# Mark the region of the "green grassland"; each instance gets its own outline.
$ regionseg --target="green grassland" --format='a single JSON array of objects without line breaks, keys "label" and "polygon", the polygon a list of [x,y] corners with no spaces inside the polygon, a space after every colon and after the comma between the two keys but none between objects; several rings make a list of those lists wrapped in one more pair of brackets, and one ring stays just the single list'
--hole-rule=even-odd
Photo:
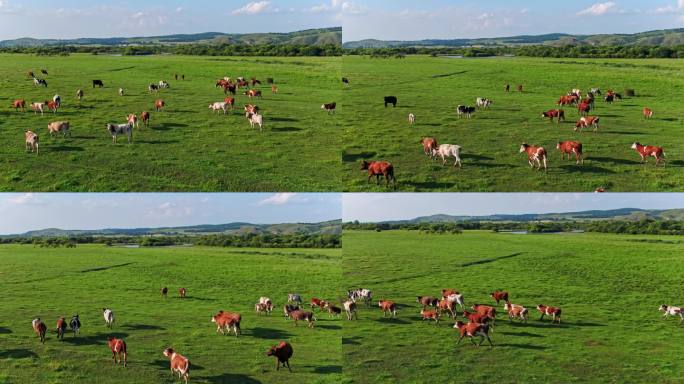
[{"label": "green grassland", "polygon": [[[343,175],[345,191],[386,191],[385,186],[368,185],[359,165],[360,160],[386,160],[394,163],[400,191],[467,191],[480,192],[503,191],[593,191],[602,185],[609,191],[684,191],[684,129],[681,111],[680,95],[684,85],[684,62],[679,60],[646,60],[507,58],[453,59],[441,57],[410,56],[405,59],[372,59],[367,57],[345,56],[343,62],[344,73],[352,83],[344,92],[344,116],[354,116],[343,120]],[[575,87],[587,91],[593,87],[624,93],[627,88],[635,89],[636,95],[610,105],[598,100],[591,114],[601,117],[601,128],[597,135],[586,129],[581,135],[572,131],[579,116],[575,107],[565,107],[567,121],[560,126],[541,119],[541,112],[556,108],[555,101]],[[423,154],[420,139],[427,136],[436,137],[439,143],[462,145],[463,170],[442,166],[440,161],[431,161]],[[544,146],[549,153],[549,170],[547,174],[530,170],[525,155],[517,153],[522,142]],[[655,169],[652,157],[648,165],[641,165],[639,155],[629,147],[634,141],[664,147],[668,162],[667,167]],[[575,166],[574,161],[561,161],[555,143],[566,140],[577,140],[583,142],[586,159],[584,166]],[[474,106],[477,96],[493,99],[491,110],[476,112],[471,120],[458,119],[455,111],[458,104]],[[398,96],[398,108],[383,108],[383,96]],[[505,83],[510,83],[513,91],[518,84],[524,84],[525,93],[504,93]],[[655,111],[651,121],[643,120],[642,109],[647,106]],[[406,120],[409,113],[416,114],[417,124],[411,128]]]},{"label": "green grassland", "polygon": [[[164,56],[127,57],[74,54],[69,57],[41,57],[26,55],[0,55],[0,190],[13,191],[340,191],[339,158],[340,136],[336,116],[327,116],[320,108],[321,104],[336,101],[339,95],[341,58],[252,58]],[[224,99],[223,90],[214,88],[216,80],[225,76],[257,78],[263,81],[263,100],[256,101],[264,117],[265,130],[251,129],[242,112],[242,107],[249,99],[240,93],[236,103],[239,109],[226,116],[212,114],[207,105]],[[134,130],[134,143],[126,146],[125,139],[114,145],[104,123],[125,123],[128,113],[138,113],[152,110],[151,127]],[[55,94],[61,95],[64,104],[55,116],[16,112],[10,108],[14,99],[25,99],[27,103],[48,100]],[[73,138],[48,138],[47,124],[52,121],[70,121]],[[25,153],[23,133],[29,129],[39,132],[41,145],[39,156]],[[149,83],[157,83],[162,79],[170,82],[171,88],[153,95],[146,90]],[[35,87],[26,74],[29,69],[47,80],[49,88]],[[164,99],[168,106],[162,113],[153,112],[156,98]],[[279,95],[272,95],[266,77],[273,77],[280,90]],[[91,89],[92,79],[103,79],[105,89]],[[78,105],[75,94],[80,87],[85,91],[84,101]],[[185,74],[186,81],[174,81],[173,73]],[[125,89],[125,97],[118,96],[119,86]],[[48,69],[49,76],[40,75],[40,68]]]},{"label": "green grassland", "polygon": [[[645,382],[682,383],[684,326],[678,326],[679,319],[662,320],[658,308],[660,304],[681,305],[681,277],[684,272],[681,250],[682,239],[677,237],[634,236],[601,234],[527,235],[467,231],[460,235],[430,235],[404,231],[370,232],[344,231],[343,286],[368,288],[374,291],[374,307],[360,310],[359,321],[345,322],[343,344],[345,375],[358,383],[402,382],[463,383],[641,383]],[[416,296],[439,296],[441,288],[454,288],[463,292],[467,306],[477,303],[495,304],[488,294],[495,289],[509,290],[511,302],[529,307],[531,316],[527,324],[511,323],[500,313],[492,337],[494,347],[474,347],[467,340],[456,346],[457,333],[450,318],[437,325],[421,321]],[[539,303],[562,307],[562,325],[551,325],[549,320],[540,321],[535,307]],[[383,319],[377,304],[378,299],[395,300],[399,305],[397,320]]]},{"label": "green grassland", "polygon": [[[98,246],[79,246],[74,249],[46,249],[29,246],[1,246],[0,251],[0,288],[3,293],[0,309],[0,383],[176,383],[161,351],[170,345],[191,360],[191,383],[333,383],[341,380],[341,320],[328,318],[327,314],[318,315],[316,328],[297,327],[282,316],[282,307],[289,292],[298,291],[306,301],[313,296],[335,300],[340,290],[340,251],[313,249],[227,249],[194,247],[139,249]],[[221,309],[241,312],[243,336],[219,336],[209,318]],[[274,360],[265,356],[266,348],[286,339],[293,345],[292,373],[282,370],[276,373]],[[81,334],[75,337],[68,333],[62,342],[57,340],[53,329],[58,316],[70,316],[78,311],[83,325]],[[129,352],[129,364],[127,368],[113,366],[107,343],[109,335],[125,338]],[[269,296],[277,307],[271,316],[257,316],[253,309],[260,296]],[[42,346],[31,328],[31,320],[39,315],[49,328],[46,343]],[[112,307],[117,322],[111,331],[105,328],[101,313],[102,307]],[[177,297],[178,287],[186,287],[188,297],[182,300]],[[165,299],[158,293],[162,286],[169,286],[169,296]]]}]

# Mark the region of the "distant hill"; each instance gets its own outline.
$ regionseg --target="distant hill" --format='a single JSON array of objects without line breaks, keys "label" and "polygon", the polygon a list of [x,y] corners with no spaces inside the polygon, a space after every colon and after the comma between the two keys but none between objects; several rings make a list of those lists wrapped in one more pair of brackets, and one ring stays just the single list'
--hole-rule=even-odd
[{"label": "distant hill", "polygon": [[251,45],[287,45],[291,44],[302,45],[316,45],[335,44],[340,45],[342,40],[342,28],[337,26],[332,28],[314,29],[285,33],[230,34],[218,32],[210,32],[194,34],[181,34],[161,36],[141,37],[84,38],[60,40],[56,39],[46,39],[24,38],[0,41],[0,47],[29,47],[63,45],[115,46],[128,45],[155,44],[164,44],[169,45],[195,43],[218,44]]},{"label": "distant hill", "polygon": [[526,35],[507,37],[467,39],[452,39],[446,40],[432,39],[413,41],[386,41],[370,39],[343,43],[343,48],[377,48],[400,47],[459,47],[482,46],[509,46],[532,45],[551,45],[555,46],[576,45],[607,46],[607,45],[628,46],[634,45],[641,46],[669,46],[684,45],[684,28],[678,29],[659,30],[630,34],[607,34],[585,35],[574,35],[559,33],[539,35]]},{"label": "distant hill", "polygon": [[196,235],[219,234],[244,234],[248,233],[265,234],[293,234],[297,233],[314,234],[341,234],[341,219],[316,223],[293,223],[271,224],[255,224],[238,222],[214,225],[201,225],[177,227],[153,228],[131,228],[127,229],[115,228],[92,230],[67,230],[52,228],[30,231],[22,234],[1,236],[0,237],[57,237],[80,236],[139,236],[162,235]]},{"label": "distant hill", "polygon": [[391,224],[414,223],[460,222],[469,221],[516,222],[547,221],[607,220],[638,220],[649,219],[672,220],[680,221],[684,220],[684,209],[658,210],[647,210],[631,208],[624,208],[612,210],[597,210],[562,213],[532,214],[508,215],[468,216],[455,216],[442,214],[419,217],[410,220],[390,221],[382,222]]}]

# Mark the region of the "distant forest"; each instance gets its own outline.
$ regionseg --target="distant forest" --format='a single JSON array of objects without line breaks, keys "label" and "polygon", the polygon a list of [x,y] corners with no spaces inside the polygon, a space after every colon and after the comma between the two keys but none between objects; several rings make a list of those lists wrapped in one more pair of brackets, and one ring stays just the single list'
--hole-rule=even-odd
[{"label": "distant forest", "polygon": [[579,45],[551,46],[545,45],[530,45],[526,46],[468,47],[405,47],[383,48],[354,48],[344,49],[344,55],[365,55],[377,58],[402,58],[408,55],[430,55],[434,56],[447,55],[456,55],[466,57],[488,57],[509,55],[531,57],[572,58],[632,58],[636,59],[655,58],[684,58],[684,45],[670,47],[666,46],[601,46]]},{"label": "distant forest", "polygon": [[126,56],[170,54],[201,56],[283,56],[288,57],[311,56],[341,56],[343,51],[340,44],[311,45],[277,44],[252,45],[230,44],[198,44],[164,45],[154,45],[108,46],[86,46],[66,45],[32,46],[2,47],[0,53],[10,53],[33,54],[41,56],[67,56],[74,53],[84,53],[96,55],[101,54],[118,54]]},{"label": "distant forest", "polygon": [[375,231],[398,230],[404,230],[419,231],[425,233],[448,234],[458,234],[465,230],[516,231],[527,231],[531,233],[544,233],[582,231],[593,232],[623,234],[677,235],[684,235],[684,222],[646,219],[635,221],[611,220],[540,222],[474,222],[441,223],[437,222],[431,223],[369,223],[349,222],[343,224],[343,230],[371,230]]}]

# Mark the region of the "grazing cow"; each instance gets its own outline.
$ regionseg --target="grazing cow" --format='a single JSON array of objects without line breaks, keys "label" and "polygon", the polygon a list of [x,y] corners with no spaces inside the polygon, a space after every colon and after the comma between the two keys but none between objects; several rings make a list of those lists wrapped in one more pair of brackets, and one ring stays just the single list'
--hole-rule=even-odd
[{"label": "grazing cow", "polygon": [[355,302],[359,301],[359,300],[363,301],[366,306],[370,307],[372,300],[372,291],[368,289],[363,288],[359,288],[354,290],[348,290],[347,294],[350,299]]},{"label": "grazing cow", "polygon": [[159,82],[159,88],[162,89],[168,89],[170,88],[170,84],[168,82],[161,80]]},{"label": "grazing cow", "polygon": [[140,117],[143,122],[145,127],[149,127],[150,113],[146,111],[144,111],[141,113],[141,117]]},{"label": "grazing cow", "polygon": [[262,94],[261,90],[258,90],[250,89],[242,94],[248,96],[249,99],[251,99],[255,97],[260,99],[262,98]]},{"label": "grazing cow", "polygon": [[66,330],[67,326],[66,320],[64,317],[60,317],[56,322],[56,326],[57,338],[63,340],[64,334]]},{"label": "grazing cow", "polygon": [[327,103],[322,105],[321,108],[321,109],[325,110],[328,114],[334,114],[336,111],[336,102],[332,102],[334,103]]},{"label": "grazing cow", "polygon": [[484,315],[490,318],[493,324],[495,322],[496,318],[496,308],[488,305],[477,304],[473,304],[471,307],[472,311],[473,310],[478,314]]},{"label": "grazing cow", "polygon": [[168,287],[164,287],[162,288],[161,289],[161,294],[163,297],[167,297],[168,291]]},{"label": "grazing cow", "polygon": [[40,318],[35,318],[37,319],[32,320],[32,326],[35,333],[39,336],[40,340],[40,342],[44,344],[47,328],[45,324]]},{"label": "grazing cow", "polygon": [[92,80],[92,88],[95,88],[96,86],[103,89],[104,85],[102,81],[103,80]]},{"label": "grazing cow", "polygon": [[288,295],[288,303],[296,303],[300,304],[302,303],[302,299],[300,295],[299,294],[291,293],[289,294]]},{"label": "grazing cow", "polygon": [[30,130],[29,130],[25,132],[25,145],[27,151],[38,153],[39,142],[39,138],[38,134]]},{"label": "grazing cow", "polygon": [[236,85],[238,89],[241,88],[247,88],[249,87],[249,83],[243,79],[241,81],[239,77]]},{"label": "grazing cow", "polygon": [[438,326],[439,322],[439,314],[437,310],[427,310],[423,309],[420,313],[422,318],[422,320],[429,320],[427,321],[434,320]]},{"label": "grazing cow", "polygon": [[514,318],[517,318],[521,320],[521,322],[527,322],[528,318],[528,309],[522,306],[513,304],[507,301],[504,305],[504,309],[508,312],[509,317],[509,321],[513,321]]},{"label": "grazing cow", "polygon": [[[460,336],[457,343],[458,345],[465,336],[468,336],[473,344],[477,346],[481,346],[485,339],[489,342],[490,348],[494,346],[489,336],[490,325],[486,324],[474,323],[470,323],[466,324],[460,321],[458,321],[454,324],[454,328],[459,330]],[[472,337],[480,336],[480,340],[479,344],[476,344]]]},{"label": "grazing cow", "polygon": [[33,113],[36,114],[39,112],[40,112],[42,116],[44,114],[44,110],[46,106],[47,103],[45,102],[35,102],[30,104],[31,109],[35,112]]},{"label": "grazing cow", "polygon": [[76,96],[79,102],[81,101],[84,95],[84,93],[82,89],[78,89],[76,93]]},{"label": "grazing cow", "polygon": [[307,327],[310,328],[314,327],[314,323],[316,320],[314,316],[313,312],[304,311],[300,310],[294,310],[289,313],[290,318],[294,321],[295,326],[297,326],[299,321],[307,321]]},{"label": "grazing cow", "polygon": [[496,301],[497,305],[498,305],[501,300],[502,302],[502,300],[506,302],[508,301],[509,293],[506,291],[498,291],[498,290],[491,293],[490,296],[491,297]]},{"label": "grazing cow", "polygon": [[432,137],[426,137],[422,138],[420,143],[422,144],[424,151],[424,153],[430,157],[432,159],[434,156],[434,151],[438,148],[438,144],[436,139]]},{"label": "grazing cow", "polygon": [[152,83],[148,85],[148,91],[151,93],[160,91],[159,90],[159,86],[153,83]]},{"label": "grazing cow", "polygon": [[528,162],[531,167],[534,168],[536,163],[536,168],[541,171],[542,163],[545,171],[547,170],[547,152],[543,147],[539,146],[530,145],[526,143],[523,143],[520,148],[519,153],[526,153],[528,157]]},{"label": "grazing cow", "polygon": [[277,86],[273,85],[272,86],[271,88],[272,94],[276,95],[277,94],[279,90]]},{"label": "grazing cow", "polygon": [[269,77],[267,78],[266,79],[266,83],[269,84],[274,84],[274,78],[270,77]]},{"label": "grazing cow", "polygon": [[293,349],[291,345],[287,342],[281,341],[278,345],[270,347],[267,352],[267,356],[272,356],[276,357],[276,370],[279,370],[280,366],[287,367],[290,372],[292,372],[289,364],[289,360],[293,355]]},{"label": "grazing cow", "polygon": [[299,305],[287,304],[283,306],[284,314],[286,319],[289,319],[290,315],[291,312],[293,311],[302,309]]},{"label": "grazing cow", "polygon": [[372,177],[375,176],[376,178],[376,184],[379,185],[381,176],[384,176],[386,181],[386,186],[389,187],[390,180],[392,181],[394,189],[396,189],[396,179],[394,175],[394,168],[392,164],[388,162],[384,161],[367,161],[363,160],[361,164],[361,170],[368,170],[368,177],[367,182],[371,183],[370,182]]},{"label": "grazing cow", "polygon": [[335,306],[330,303],[326,302],[324,306],[324,309],[327,309],[329,314],[329,317],[335,317],[333,316],[339,317],[341,314],[342,309],[339,307]]},{"label": "grazing cow", "polygon": [[556,104],[560,106],[571,105],[575,105],[578,101],[578,97],[575,95],[569,95],[567,96],[561,96],[559,100],[558,100]]},{"label": "grazing cow", "polygon": [[227,112],[227,108],[228,104],[225,102],[214,102],[213,104],[209,104],[208,108],[215,112],[220,113],[220,111],[223,111],[224,116]]},{"label": "grazing cow", "polygon": [[26,103],[25,100],[21,99],[16,99],[18,100],[14,100],[13,105],[13,109],[14,107],[15,111],[20,108],[25,112],[25,107]]},{"label": "grazing cow", "polygon": [[107,129],[110,133],[112,137],[113,143],[117,144],[118,135],[126,135],[128,140],[128,144],[132,144],[132,136],[133,126],[131,123],[121,124],[117,124],[107,123],[106,126]]},{"label": "grazing cow", "polygon": [[224,336],[227,329],[229,335],[232,330],[237,338],[241,331],[241,314],[237,313],[227,312],[220,310],[218,314],[213,316],[211,322],[217,324],[217,333],[219,332]]},{"label": "grazing cow", "polygon": [[127,117],[127,122],[137,128],[139,127],[139,122],[138,118],[136,114],[129,114]]},{"label": "grazing cow", "polygon": [[679,315],[680,317],[680,325],[684,320],[684,308],[680,307],[670,306],[664,304],[659,307],[659,311],[664,313],[663,314],[663,319],[667,319],[670,316],[675,316]]},{"label": "grazing cow", "polygon": [[159,99],[155,101],[155,108],[157,112],[160,112],[166,105],[164,101]]},{"label": "grazing cow", "polygon": [[643,110],[643,115],[645,119],[649,119],[652,118],[653,114],[653,112],[650,108],[646,107],[644,107]]},{"label": "grazing cow", "polygon": [[411,113],[408,116],[408,121],[410,125],[414,125],[416,120],[416,118],[415,114]]},{"label": "grazing cow", "polygon": [[547,315],[552,317],[552,323],[556,323],[556,321],[559,325],[561,322],[561,308],[555,307],[546,306],[541,304],[540,304],[536,307],[541,314],[540,321],[542,321],[544,316]]},{"label": "grazing cow", "polygon": [[582,149],[583,147],[581,143],[576,141],[561,141],[563,142],[558,142],[556,147],[561,153],[561,160],[564,160],[566,154],[569,161],[570,159],[570,155],[573,154],[575,155],[577,165],[584,163],[583,151]]},{"label": "grazing cow", "polygon": [[582,101],[578,106],[578,114],[583,116],[587,116],[591,109],[591,105],[589,103]]},{"label": "grazing cow", "polygon": [[476,105],[478,108],[482,108],[486,109],[490,107],[492,103],[492,102],[490,99],[486,98],[482,98],[478,97],[476,100]]},{"label": "grazing cow", "polygon": [[393,107],[396,107],[397,101],[397,97],[393,96],[385,96],[384,99],[384,104],[386,109],[389,104],[392,104]]},{"label": "grazing cow", "polygon": [[248,120],[252,129],[256,126],[254,125],[259,125],[261,132],[263,129],[263,115],[261,115],[254,113],[246,113],[246,117]]},{"label": "grazing cow", "polygon": [[53,112],[53,114],[56,113],[57,110],[59,106],[56,102],[52,101],[47,101],[46,103],[49,110]]},{"label": "grazing cow", "polygon": [[163,355],[169,358],[170,364],[170,369],[173,375],[178,374],[179,379],[183,379],[186,384],[188,383],[189,377],[190,364],[188,358],[178,353],[171,348],[167,348],[163,351]]},{"label": "grazing cow", "polygon": [[464,116],[468,119],[472,118],[472,113],[474,113],[476,109],[475,107],[469,106],[458,105],[457,108],[457,114],[460,119],[463,115]]},{"label": "grazing cow", "polygon": [[112,310],[108,308],[103,308],[103,315],[106,325],[107,328],[113,328],[114,323],[115,319],[114,314]]},{"label": "grazing cow", "polygon": [[81,325],[80,319],[78,314],[77,314],[73,316],[72,317],[69,324],[74,337],[75,337],[78,332],[79,332]]},{"label": "grazing cow", "polygon": [[445,312],[449,313],[451,317],[455,317],[455,303],[452,301],[445,299],[438,301],[438,308],[443,315]]},{"label": "grazing cow", "polygon": [[600,120],[598,116],[584,116],[578,121],[577,122],[574,131],[579,131],[581,133],[584,128],[587,127],[591,126],[593,128],[592,132],[598,132],[599,126],[599,122]]},{"label": "grazing cow", "polygon": [[423,309],[426,309],[428,307],[437,307],[439,300],[438,298],[427,296],[417,296],[417,300],[416,301],[423,306]]},{"label": "grazing cow", "polygon": [[48,131],[50,136],[53,137],[53,134],[57,133],[57,134],[61,133],[66,139],[67,133],[71,138],[70,123],[68,122],[62,121],[58,121],[56,122],[52,122],[48,124]]},{"label": "grazing cow", "polygon": [[519,93],[523,93],[523,85],[521,84],[517,86],[517,90]]},{"label": "grazing cow", "polygon": [[33,81],[34,81],[34,85],[39,86],[43,85],[41,86],[47,87],[48,85],[46,80],[42,79],[34,78]]},{"label": "grazing cow", "polygon": [[386,315],[388,312],[390,314],[392,318],[396,318],[396,305],[393,301],[385,300],[379,300],[378,305],[381,309],[383,313],[383,318],[387,316]]},{"label": "grazing cow", "polygon": [[541,117],[544,118],[549,118],[552,123],[554,118],[557,118],[557,123],[560,123],[561,120],[565,120],[565,115],[564,110],[560,109],[556,109],[552,110],[549,110],[545,112],[542,113]]},{"label": "grazing cow", "polygon": [[354,318],[358,320],[358,310],[356,303],[352,300],[348,300],[344,302],[343,303],[343,307],[346,313],[347,319],[349,320],[353,320]]},{"label": "grazing cow", "polygon": [[[114,364],[117,365],[123,362],[123,366],[126,367],[127,363],[127,347],[125,341],[122,339],[118,339],[114,337],[108,337],[108,344],[111,351]],[[118,361],[116,360],[118,355]]]},{"label": "grazing cow", "polygon": [[258,315],[262,315],[260,314],[265,313],[270,316],[273,306],[270,302],[268,303],[256,303],[255,306],[255,313],[256,311]]},{"label": "grazing cow", "polygon": [[641,163],[647,163],[647,158],[651,156],[656,159],[656,166],[661,162],[665,163],[665,155],[664,151],[662,147],[654,146],[647,146],[643,145],[638,142],[632,144],[631,148],[637,151],[641,158]]},{"label": "grazing cow", "polygon": [[455,161],[453,166],[455,167],[458,165],[459,168],[463,168],[462,167],[460,156],[461,147],[457,145],[447,144],[442,144],[436,149],[432,149],[432,157],[439,155],[443,161],[443,166],[446,165],[447,158],[454,157]]},{"label": "grazing cow", "polygon": [[464,310],[462,313],[463,317],[473,323],[479,323],[483,324],[488,323],[492,320],[491,319],[488,314],[472,313]]},{"label": "grazing cow", "polygon": [[182,287],[180,288],[179,289],[179,298],[184,299],[182,298],[186,298],[187,291],[186,288]]},{"label": "grazing cow", "polygon": [[53,98],[53,102],[55,102],[59,108],[60,106],[61,108],[61,96],[59,95],[54,95]]}]

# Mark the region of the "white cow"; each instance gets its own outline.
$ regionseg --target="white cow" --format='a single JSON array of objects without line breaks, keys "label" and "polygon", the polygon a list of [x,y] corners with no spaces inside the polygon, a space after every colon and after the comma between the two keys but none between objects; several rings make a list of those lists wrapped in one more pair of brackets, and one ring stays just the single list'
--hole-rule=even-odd
[{"label": "white cow", "polygon": [[447,158],[454,157],[455,159],[454,167],[458,166],[460,169],[462,166],[461,162],[460,153],[461,147],[457,145],[447,144],[442,144],[437,148],[432,150],[432,155],[435,156],[439,155],[443,161],[443,165],[446,165]]},{"label": "white cow", "polygon": [[124,96],[124,90],[123,88],[119,88],[118,93],[120,96]]},{"label": "white cow", "polygon": [[258,304],[270,304],[272,303],[270,298],[268,297],[260,297],[259,300]]},{"label": "white cow", "polygon": [[414,125],[416,120],[416,116],[412,113],[411,112],[408,116],[408,120],[410,125]]},{"label": "white cow", "polygon": [[358,320],[357,304],[352,300],[348,300],[343,303],[343,306],[346,313],[348,321],[349,320],[353,320],[351,319],[355,318]]},{"label": "white cow", "polygon": [[25,132],[25,142],[26,150],[37,153],[38,154],[39,141],[39,137],[38,134],[32,131],[29,130]]},{"label": "white cow", "polygon": [[249,121],[252,128],[256,127],[255,126],[255,125],[259,125],[261,132],[263,129],[263,116],[255,113],[247,113],[246,116]]},{"label": "white cow", "polygon": [[464,302],[464,298],[463,294],[461,294],[453,293],[446,297],[447,301],[458,304],[461,308],[461,309],[465,309]]},{"label": "white cow", "polygon": [[46,106],[46,104],[42,102],[35,102],[30,105],[35,114],[37,114],[37,112],[40,112],[42,116],[44,113],[44,109]]},{"label": "white cow", "polygon": [[112,310],[108,308],[103,308],[103,315],[106,325],[108,328],[112,328],[114,323],[114,314]]},{"label": "white cow", "polygon": [[113,124],[109,123],[105,126],[112,136],[113,141],[116,145],[117,141],[118,135],[126,135],[128,140],[129,145],[132,141],[132,135],[133,125],[132,123],[120,124]]},{"label": "white cow", "polygon": [[225,116],[226,112],[227,114],[227,109],[228,103],[224,102],[216,102],[214,103],[209,105],[209,109],[213,110],[211,111],[219,112],[222,110]]},{"label": "white cow", "polygon": [[170,88],[170,86],[168,82],[162,80],[160,81],[159,82],[159,86],[160,90],[162,88],[166,88],[166,89]]},{"label": "white cow", "polygon": [[484,108],[486,109],[490,107],[492,103],[492,102],[490,99],[486,98],[479,98],[479,96],[476,100],[476,104],[478,108]]}]

